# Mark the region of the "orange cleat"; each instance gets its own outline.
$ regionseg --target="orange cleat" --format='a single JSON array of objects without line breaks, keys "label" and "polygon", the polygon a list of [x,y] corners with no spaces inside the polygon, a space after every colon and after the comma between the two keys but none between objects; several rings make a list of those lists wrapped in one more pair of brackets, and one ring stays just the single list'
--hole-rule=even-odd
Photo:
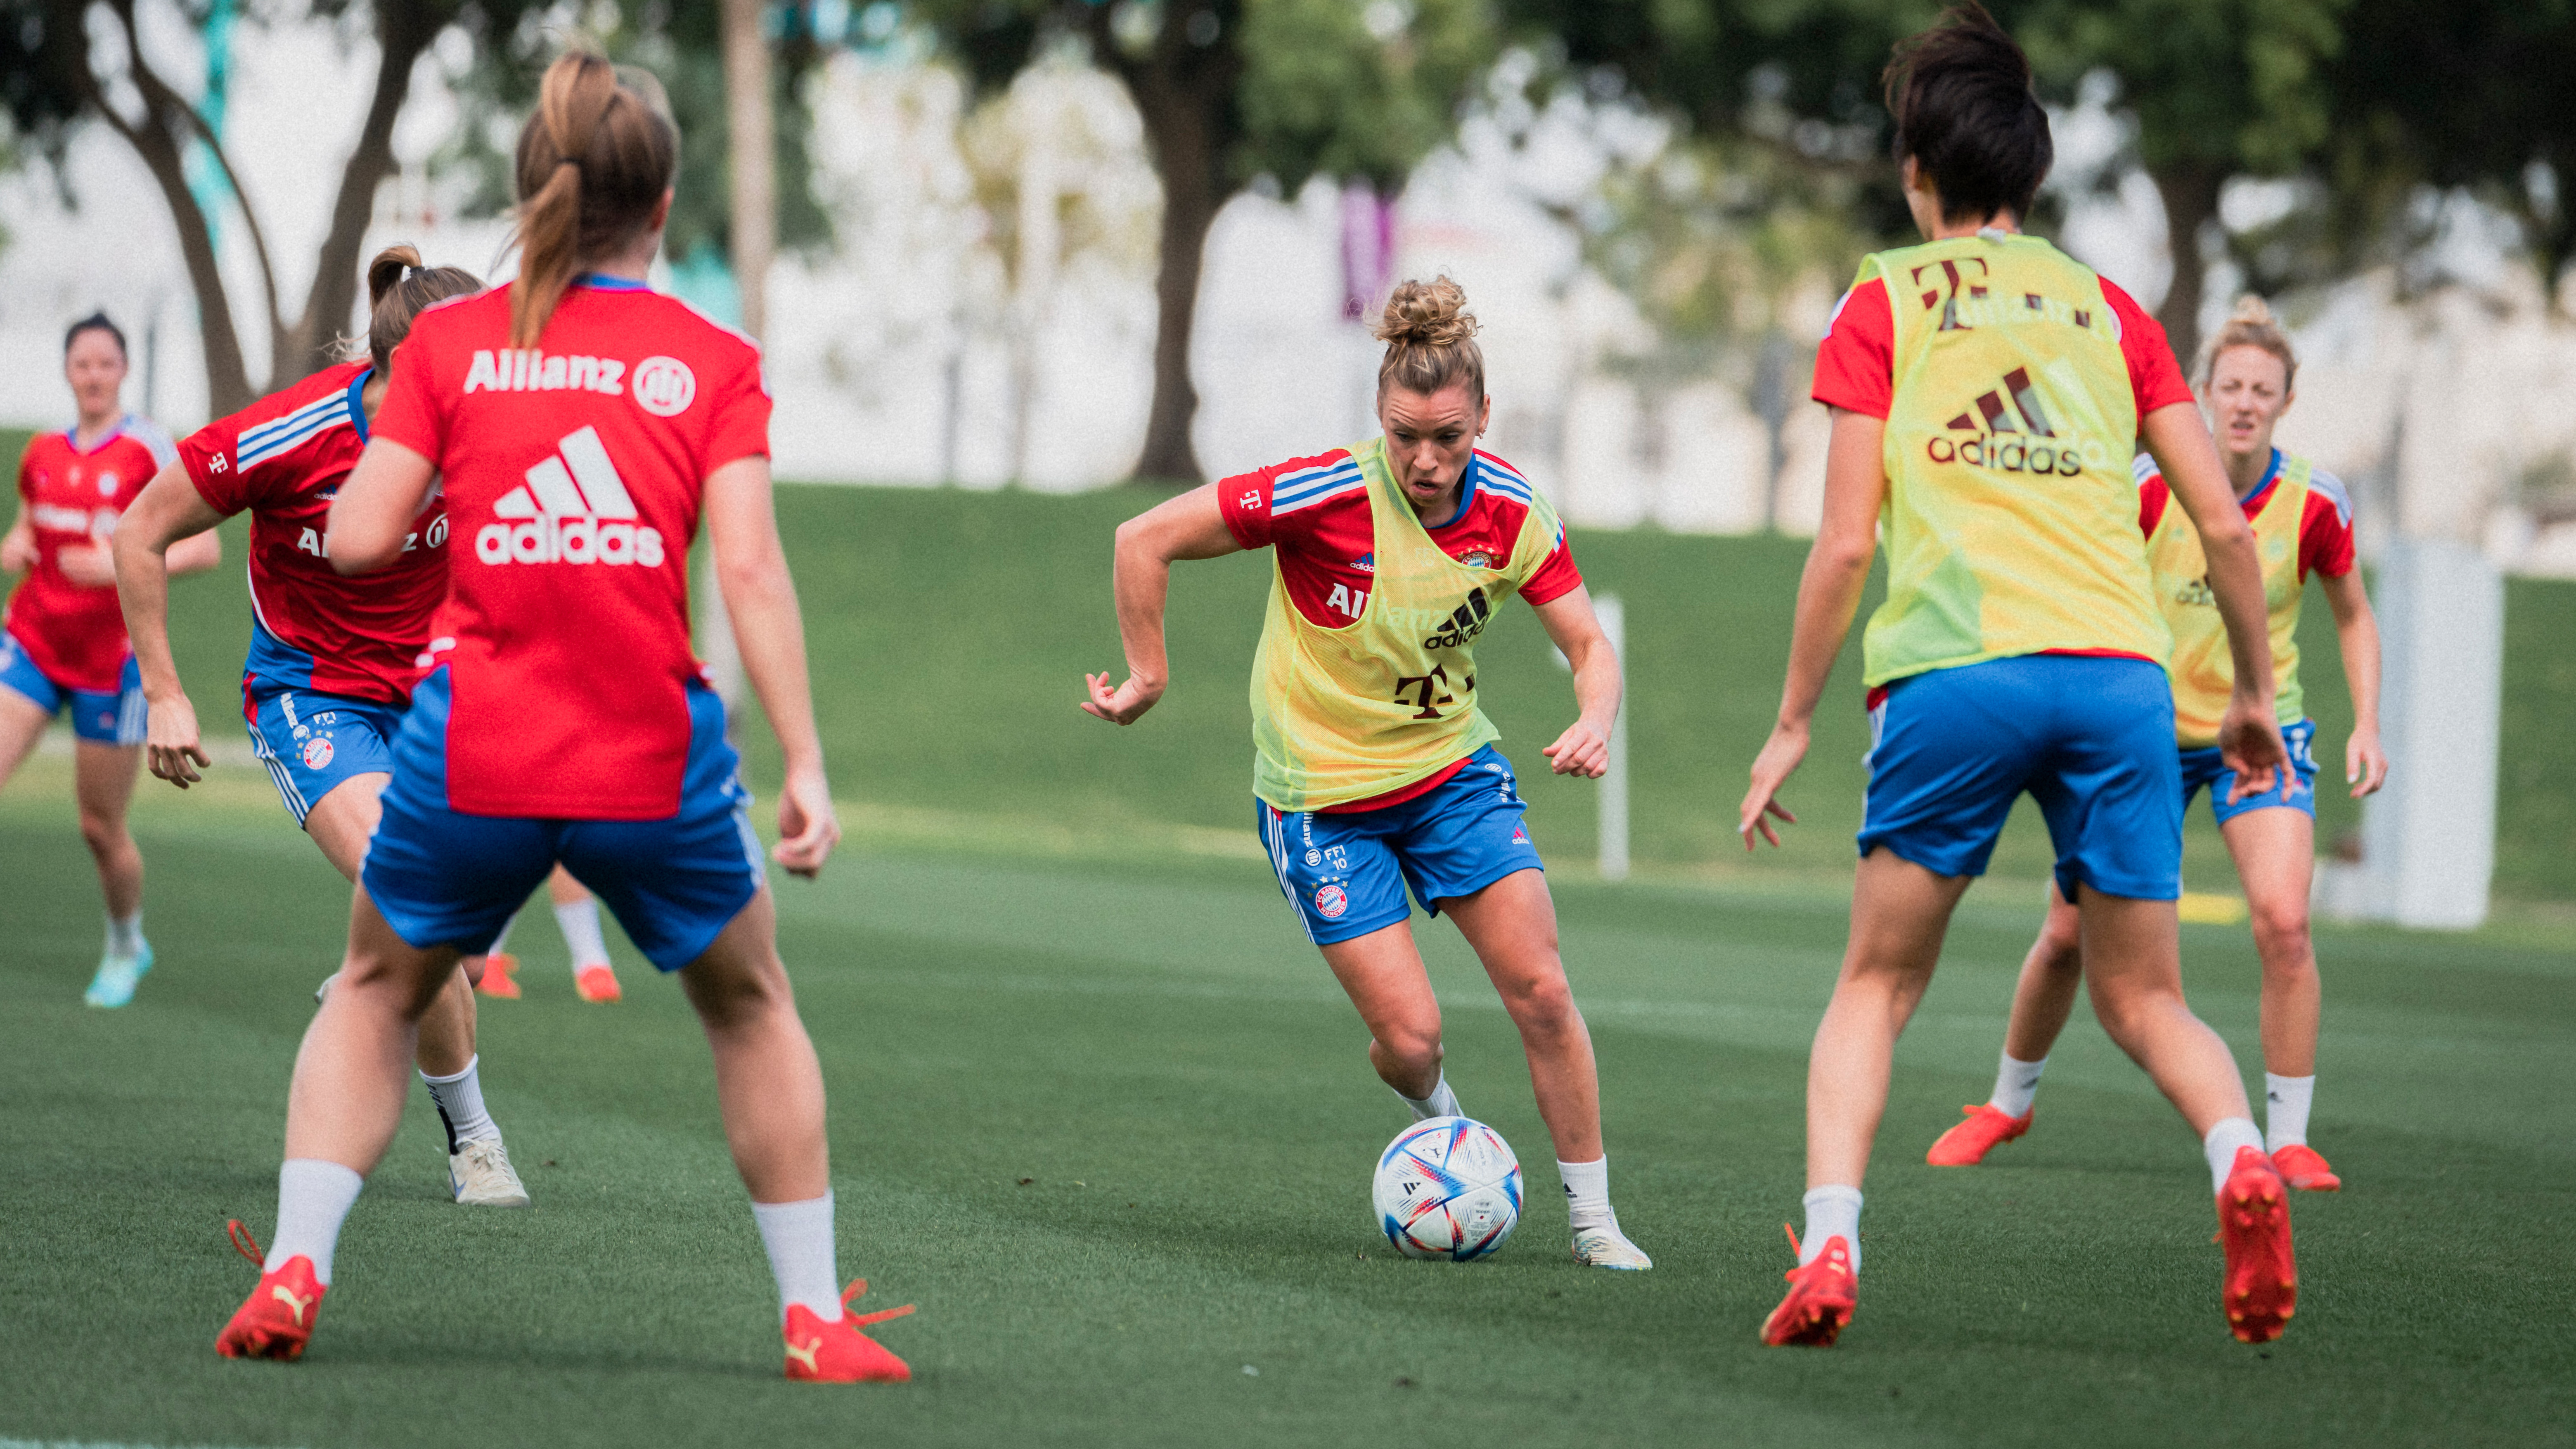
[{"label": "orange cleat", "polygon": [[[915,1312],[915,1305],[908,1305],[863,1315],[846,1312],[837,1320],[826,1323],[802,1305],[790,1305],[785,1318],[785,1375],[789,1380],[817,1382],[908,1382],[912,1373],[905,1362],[859,1330],[865,1326]],[[866,1279],[855,1280],[841,1295],[845,1307],[867,1291]]]},{"label": "orange cleat", "polygon": [[[220,1355],[235,1358],[263,1358],[287,1361],[299,1359],[311,1335],[320,1302],[328,1289],[317,1280],[311,1259],[298,1254],[273,1272],[263,1272],[257,1286],[220,1333],[215,1345]],[[258,1263],[248,1231],[236,1220],[227,1224],[237,1250]]]},{"label": "orange cleat", "polygon": [[2246,1343],[2264,1343],[2278,1338],[2296,1309],[2297,1280],[2286,1184],[2260,1148],[2241,1147],[2217,1204],[2225,1261],[2223,1302],[2233,1336]]},{"label": "orange cleat", "polygon": [[582,968],[576,973],[576,991],[583,1001],[596,1003],[616,1003],[622,999],[621,988],[612,968],[607,965],[595,965]]},{"label": "orange cleat", "polygon": [[[1857,1290],[1849,1246],[1839,1235],[1828,1238],[1816,1258],[1784,1275],[1791,1286],[1788,1294],[1766,1319],[1760,1336],[1766,1345],[1831,1347],[1854,1314]],[[1794,1251],[1800,1247],[1795,1231],[1789,1231]]]},{"label": "orange cleat", "polygon": [[1994,1147],[2019,1138],[2029,1130],[2035,1111],[2014,1118],[1987,1102],[1964,1107],[1965,1120],[1944,1132],[1927,1153],[1927,1163],[1936,1166],[1977,1166]]},{"label": "orange cleat", "polygon": [[522,989],[514,977],[519,964],[515,957],[506,953],[495,952],[487,955],[481,979],[475,988],[479,994],[496,999],[517,1000],[522,998]]},{"label": "orange cleat", "polygon": [[2289,1186],[2296,1190],[2329,1192],[2340,1190],[2341,1181],[2321,1155],[2305,1144],[2290,1144],[2270,1156],[2272,1164]]}]

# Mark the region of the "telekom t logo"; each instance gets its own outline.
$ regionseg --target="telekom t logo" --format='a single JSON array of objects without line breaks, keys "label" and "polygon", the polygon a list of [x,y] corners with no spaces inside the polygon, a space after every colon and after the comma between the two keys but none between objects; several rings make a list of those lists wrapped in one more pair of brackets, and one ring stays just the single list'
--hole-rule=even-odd
[{"label": "telekom t logo", "polygon": [[525,470],[525,483],[502,497],[492,511],[500,521],[484,525],[476,534],[478,560],[489,565],[550,563],[661,566],[666,558],[659,531],[636,523],[639,513],[595,428],[587,425],[559,440],[555,452]]}]

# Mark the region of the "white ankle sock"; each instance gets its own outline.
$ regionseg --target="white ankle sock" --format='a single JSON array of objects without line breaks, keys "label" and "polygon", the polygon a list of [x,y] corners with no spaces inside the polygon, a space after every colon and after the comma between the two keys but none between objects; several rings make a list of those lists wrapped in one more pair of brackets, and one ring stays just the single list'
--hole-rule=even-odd
[{"label": "white ankle sock", "polygon": [[1425,1098],[1415,1099],[1398,1092],[1399,1099],[1404,1101],[1417,1121],[1446,1116],[1463,1116],[1457,1097],[1446,1082],[1445,1071],[1436,1079],[1434,1089]]},{"label": "white ankle sock", "polygon": [[140,957],[145,944],[142,928],[142,913],[139,909],[125,918],[108,917],[106,926],[105,955],[129,959]]},{"label": "white ankle sock", "polygon": [[1822,1252],[1828,1238],[1842,1236],[1850,1247],[1852,1271],[1857,1276],[1861,1259],[1858,1224],[1864,1196],[1857,1186],[1828,1185],[1810,1189],[1803,1197],[1806,1229],[1800,1240],[1800,1265],[1804,1266]]},{"label": "white ankle sock", "polygon": [[2315,1082],[2315,1076],[2289,1077],[2266,1072],[2266,1150],[2276,1152],[2289,1145],[2305,1144]]},{"label": "white ankle sock", "polygon": [[279,1175],[279,1201],[274,1235],[263,1263],[263,1272],[275,1271],[295,1256],[310,1258],[318,1281],[327,1286],[332,1280],[333,1255],[339,1230],[361,1191],[364,1179],[345,1165],[318,1159],[288,1159],[282,1163]]},{"label": "white ankle sock", "polygon": [[517,918],[516,914],[505,921],[499,933],[483,954],[488,955],[506,954],[507,944]]},{"label": "white ankle sock", "polygon": [[1607,1156],[1588,1163],[1568,1163],[1560,1160],[1556,1164],[1567,1198],[1571,1228],[1577,1230],[1595,1227],[1616,1228],[1616,1216],[1609,1199]]},{"label": "white ankle sock", "polygon": [[2204,1138],[2204,1150],[2211,1174],[2213,1195],[2223,1191],[2240,1148],[2248,1147],[2264,1151],[2264,1138],[2249,1117],[2234,1117],[2220,1120]]},{"label": "white ankle sock", "polygon": [[836,1321],[843,1315],[836,1276],[833,1193],[828,1192],[819,1198],[796,1202],[752,1205],[756,1223],[777,1282],[783,1322],[788,1307],[801,1304],[823,1321]]},{"label": "white ankle sock", "polygon": [[2001,1055],[1997,1079],[1990,1104],[2007,1115],[2017,1118],[2030,1114],[2041,1076],[2046,1064],[2046,1057],[2034,1062],[2026,1062],[2012,1057],[2008,1052]]},{"label": "white ankle sock", "polygon": [[576,902],[554,905],[552,909],[571,956],[573,969],[576,973],[587,967],[611,964],[604,940],[599,909],[595,899],[586,898]]},{"label": "white ankle sock", "polygon": [[479,1054],[460,1073],[447,1077],[435,1077],[421,1073],[447,1129],[451,1155],[465,1142],[501,1139],[500,1131],[486,1110],[479,1087]]}]

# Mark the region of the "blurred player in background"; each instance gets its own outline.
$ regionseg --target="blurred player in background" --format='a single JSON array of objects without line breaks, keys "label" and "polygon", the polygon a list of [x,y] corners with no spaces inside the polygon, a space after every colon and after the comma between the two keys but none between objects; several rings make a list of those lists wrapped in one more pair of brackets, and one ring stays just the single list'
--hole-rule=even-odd
[{"label": "blurred player in background", "polygon": [[[394,247],[370,262],[368,350],[191,434],[131,510],[114,552],[150,715],[149,763],[154,774],[185,790],[208,762],[193,705],[180,682],[168,636],[166,554],[238,512],[251,511],[249,581],[254,614],[240,697],[253,745],[286,808],[335,868],[354,882],[381,813],[379,800],[392,768],[391,744],[447,586],[449,521],[434,499],[409,524],[399,565],[363,578],[344,578],[330,567],[324,545],[328,509],[361,455],[391,375],[391,359],[420,310],[438,301],[482,290],[479,280],[457,268],[427,268],[410,247]],[[460,964],[422,1020],[416,1062],[446,1127],[451,1193],[460,1204],[517,1207],[529,1200],[482,1097],[470,968]]]},{"label": "blurred player in background", "polygon": [[755,345],[644,286],[672,203],[679,141],[658,82],[578,51],[551,65],[515,152],[522,272],[508,287],[432,307],[413,323],[367,451],[331,509],[326,556],[353,576],[396,566],[425,506],[440,488],[457,545],[432,657],[395,742],[393,773],[353,903],[347,962],[298,1053],[274,1237],[259,1284],[217,1339],[224,1355],[297,1358],[311,1334],[342,1223],[397,1127],[415,1028],[462,954],[482,951],[559,860],[596,889],[650,960],[679,977],[712,1046],[722,1118],[780,1288],[788,1377],[839,1381],[908,1379],[904,1363],[858,1330],[878,1316],[845,1313],[837,1286],[823,1079],[775,946],[775,911],[720,702],[689,649],[687,557],[702,511],[748,677],[779,737],[785,765],[777,859],[798,875],[819,871],[839,837],[810,702],[800,611],[776,530],[767,460],[770,406]]},{"label": "blurred player in background", "polygon": [[2234,1333],[2249,1342],[2275,1338],[2296,1302],[2288,1206],[2227,1046],[2184,1003],[2178,957],[2182,795],[2165,661],[2173,642],[2154,600],[2129,463],[2142,437],[2204,544],[2208,586],[2233,656],[2233,684],[2214,734],[2239,798],[2273,788],[2283,760],[2255,540],[2160,328],[2115,286],[2018,229],[2054,154],[2025,55],[1981,7],[1965,3],[1900,47],[1885,76],[1906,197],[1926,244],[1867,258],[1820,351],[1814,395],[1832,410],[1824,518],[1801,582],[1781,715],[1752,769],[1739,827],[1748,848],[1790,815],[1776,797],[1808,749],[1810,722],[1859,601],[1883,524],[1890,591],[1865,632],[1873,743],[1847,954],[1809,1060],[1807,1230],[1788,1294],[1761,1330],[1768,1344],[1831,1344],[1856,1307],[1861,1184],[1887,1095],[1895,1043],[1935,969],[1949,917],[2025,790],[2039,802],[2051,830],[2059,888],[2077,904],[2085,970],[2100,1020],[2202,1137],[2225,1244],[2224,1307]]},{"label": "blurred player in background", "polygon": [[1276,572],[1252,682],[1257,827],[1284,894],[1371,1031],[1371,1064],[1419,1120],[1463,1113],[1443,1074],[1439,1007],[1408,924],[1407,886],[1428,912],[1449,915],[1481,959],[1520,1032],[1569,1203],[1574,1256],[1593,1267],[1646,1270],[1652,1262],[1622,1234],[1609,1197],[1592,1042],[1566,981],[1552,902],[1498,734],[1477,705],[1474,642],[1505,597],[1519,592],[1572,665],[1580,716],[1545,753],[1556,773],[1600,777],[1622,691],[1620,665],[1598,622],[1553,510],[1515,470],[1474,446],[1490,415],[1482,358],[1461,289],[1447,278],[1397,287],[1375,332],[1387,345],[1377,384],[1383,438],[1205,485],[1132,519],[1118,529],[1115,595],[1129,677],[1087,676],[1090,714],[1130,724],[1157,703],[1168,683],[1164,619],[1171,563],[1272,547]]},{"label": "blurred player in background", "polygon": [[[2263,974],[2261,1022],[2267,1081],[2266,1143],[2274,1164],[2294,1189],[2335,1191],[2341,1180],[2306,1139],[2316,1068],[2322,990],[2307,920],[2314,861],[2315,728],[2304,712],[2296,634],[2308,574],[2318,575],[2335,619],[2356,721],[2345,751],[2346,780],[2355,799],[2380,789],[2388,767],[2378,732],[2379,634],[2355,561],[2352,504],[2339,479],[2273,446],[2274,428],[2293,400],[2296,359],[2288,339],[2259,298],[2246,297],[2214,340],[2201,372],[2201,399],[2217,421],[2221,458],[2262,558],[2279,720],[2291,765],[2276,788],[2236,799],[2234,775],[2219,750],[2219,733],[2233,686],[2232,664],[2198,538],[2151,457],[2137,459],[2141,512],[2158,603],[2176,639],[2171,668],[2184,805],[2204,787],[2246,893]],[[2023,965],[1993,1096],[1944,1133],[1927,1155],[1933,1165],[1971,1165],[2029,1129],[2040,1072],[2072,1009],[2083,967],[2078,912],[2052,882],[2047,922]]]},{"label": "blurred player in background", "polygon": [[[168,438],[154,424],[122,410],[121,389],[129,368],[123,334],[103,313],[75,322],[65,336],[64,370],[77,407],[74,427],[32,438],[19,466],[17,517],[0,541],[0,571],[25,574],[0,615],[0,786],[24,763],[53,717],[69,708],[75,740],[75,787],[81,833],[93,856],[106,904],[107,928],[103,955],[83,998],[93,1007],[125,1006],[155,958],[142,929],[143,861],[125,823],[145,736],[145,698],[118,604],[110,545],[122,515],[173,452]],[[219,562],[220,541],[210,534],[174,552],[168,564],[174,574],[201,571]]]}]

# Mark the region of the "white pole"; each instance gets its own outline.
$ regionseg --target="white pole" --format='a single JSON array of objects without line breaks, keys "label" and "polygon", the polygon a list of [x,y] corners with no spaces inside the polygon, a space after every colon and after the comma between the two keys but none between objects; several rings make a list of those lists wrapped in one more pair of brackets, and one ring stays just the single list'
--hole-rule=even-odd
[{"label": "white pole", "polygon": [[[1626,879],[1630,868],[1630,833],[1628,751],[1628,712],[1624,704],[1615,720],[1608,743],[1607,770],[1599,782],[1598,868],[1602,878],[1613,882]],[[1604,594],[1594,600],[1595,610],[1606,636],[1620,662],[1624,677],[1624,608],[1618,596]]]}]

